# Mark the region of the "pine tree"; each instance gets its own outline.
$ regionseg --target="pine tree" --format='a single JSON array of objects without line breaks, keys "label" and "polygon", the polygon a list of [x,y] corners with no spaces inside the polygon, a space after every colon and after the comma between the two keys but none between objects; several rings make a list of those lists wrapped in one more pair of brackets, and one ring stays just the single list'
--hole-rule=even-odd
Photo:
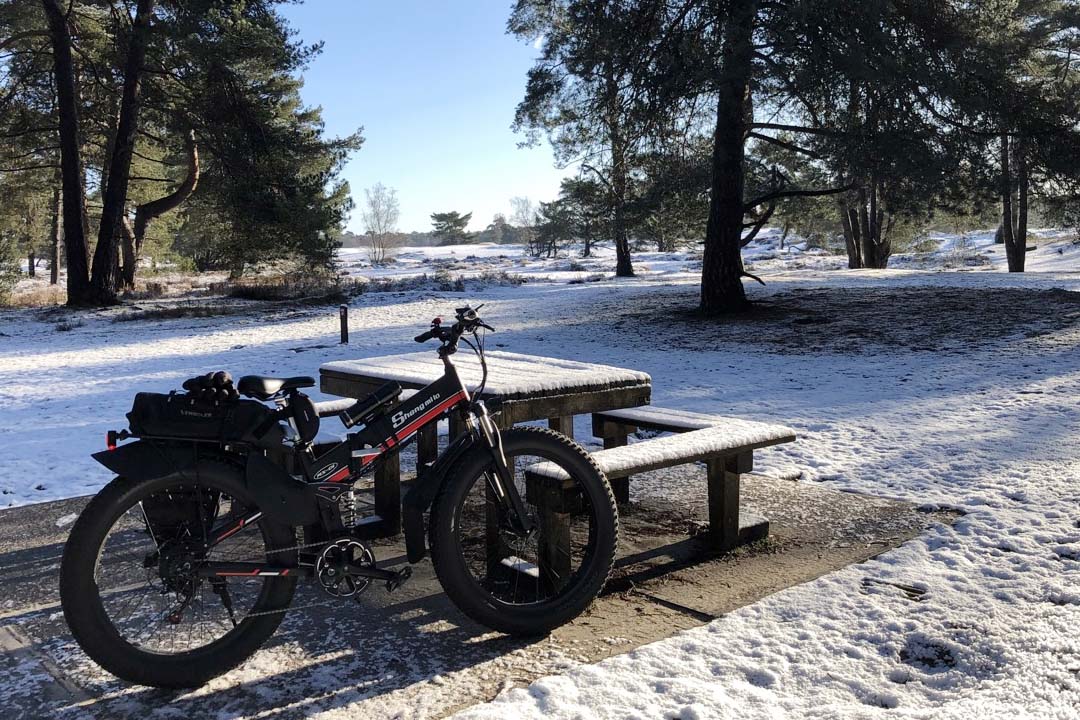
[{"label": "pine tree", "polygon": [[431,213],[434,236],[440,240],[440,244],[447,245],[469,242],[473,235],[467,232],[466,228],[471,220],[472,212],[462,215],[456,211],[451,211],[440,213]]}]

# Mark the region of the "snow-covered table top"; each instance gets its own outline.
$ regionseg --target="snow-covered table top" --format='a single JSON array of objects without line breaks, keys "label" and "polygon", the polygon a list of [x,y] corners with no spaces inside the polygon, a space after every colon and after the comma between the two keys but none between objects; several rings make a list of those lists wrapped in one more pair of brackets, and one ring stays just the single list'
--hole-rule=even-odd
[{"label": "snow-covered table top", "polygon": [[[628,386],[651,385],[651,378],[647,373],[605,365],[499,351],[486,352],[489,374],[485,394],[506,398],[543,393],[566,393]],[[443,373],[442,361],[431,351],[325,363],[320,369],[320,373],[399,382],[404,387],[422,387],[438,379]],[[453,362],[461,378],[471,390],[476,388],[481,380],[481,370],[477,358],[469,352],[460,352],[453,356]]]},{"label": "snow-covered table top", "polygon": [[[500,401],[504,406],[517,405],[512,420],[517,422],[641,405],[650,402],[651,379],[648,373],[605,365],[499,351],[488,351],[489,378],[483,397]],[[354,397],[363,397],[377,386],[389,381],[396,381],[406,388],[420,388],[438,379],[443,373],[442,361],[433,352],[427,351],[354,360],[333,361],[320,367],[323,392]],[[459,352],[452,359],[463,382],[473,391],[482,379],[479,362],[470,352]]]}]

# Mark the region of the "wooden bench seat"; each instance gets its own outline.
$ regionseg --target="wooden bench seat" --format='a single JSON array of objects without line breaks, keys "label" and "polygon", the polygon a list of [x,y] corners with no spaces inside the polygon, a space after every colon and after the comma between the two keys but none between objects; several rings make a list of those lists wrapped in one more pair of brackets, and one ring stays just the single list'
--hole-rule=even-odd
[{"label": "wooden bench seat", "polygon": [[[591,456],[615,487],[620,484],[628,491],[627,479],[634,474],[703,461],[706,465],[710,534],[710,544],[718,550],[730,550],[743,543],[763,538],[768,535],[768,520],[757,518],[750,522],[740,522],[739,500],[741,475],[753,470],[753,452],[758,449],[796,440],[795,431],[784,426],[724,417],[666,411],[649,416],[619,411],[619,421],[632,420],[642,426],[648,421],[654,429],[670,429],[673,425],[679,428],[679,434],[654,438],[594,452]],[[569,478],[556,466],[550,463],[537,463],[526,470],[527,491],[550,500]],[[705,428],[689,429],[688,424],[709,422]],[[605,413],[604,422],[612,422],[611,413]],[[573,505],[568,501],[560,504]]]},{"label": "wooden bench seat", "polygon": [[707,428],[724,422],[726,418],[717,415],[663,408],[648,405],[643,406],[593,413],[593,436],[605,439],[623,437],[621,445],[625,445],[625,435],[639,428],[644,429],[671,432],[685,432]]}]

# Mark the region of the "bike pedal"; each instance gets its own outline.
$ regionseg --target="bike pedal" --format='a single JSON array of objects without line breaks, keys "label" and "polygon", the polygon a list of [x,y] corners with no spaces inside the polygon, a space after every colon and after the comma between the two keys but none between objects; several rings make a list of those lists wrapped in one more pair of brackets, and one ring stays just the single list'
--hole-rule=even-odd
[{"label": "bike pedal", "polygon": [[400,588],[403,584],[411,578],[412,574],[412,570],[410,567],[406,567],[401,570],[396,572],[394,576],[386,581],[386,589],[388,593]]}]

